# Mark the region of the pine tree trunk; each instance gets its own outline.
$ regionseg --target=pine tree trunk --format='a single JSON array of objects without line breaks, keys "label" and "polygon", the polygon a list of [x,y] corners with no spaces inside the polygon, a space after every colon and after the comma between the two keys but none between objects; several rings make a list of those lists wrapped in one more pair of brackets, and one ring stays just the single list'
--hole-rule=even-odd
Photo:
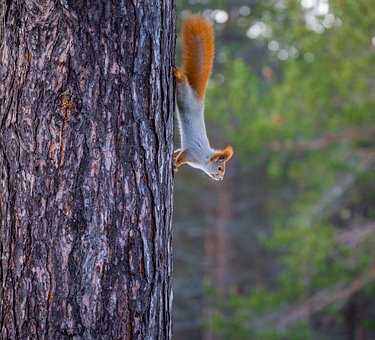
[{"label": "pine tree trunk", "polygon": [[[206,258],[205,262],[208,263],[207,274],[207,280],[215,293],[213,297],[215,299],[220,298],[220,300],[225,301],[228,291],[228,281],[231,276],[230,269],[230,265],[228,261],[231,251],[231,241],[229,237],[228,227],[232,218],[232,181],[230,177],[227,177],[225,182],[217,188],[217,209],[215,213],[213,225],[207,229],[205,240],[205,252]],[[218,311],[215,307],[215,303],[212,298],[212,296],[208,296],[205,302],[204,317],[208,325],[204,331],[203,340],[213,340],[222,338],[213,332],[212,323],[214,316],[218,315]]]},{"label": "pine tree trunk", "polygon": [[173,88],[171,69],[174,58],[174,39],[175,35],[174,0],[129,1],[55,1],[51,0],[21,1],[1,1],[0,58],[0,213],[0,339],[171,339],[171,244],[172,184]]}]

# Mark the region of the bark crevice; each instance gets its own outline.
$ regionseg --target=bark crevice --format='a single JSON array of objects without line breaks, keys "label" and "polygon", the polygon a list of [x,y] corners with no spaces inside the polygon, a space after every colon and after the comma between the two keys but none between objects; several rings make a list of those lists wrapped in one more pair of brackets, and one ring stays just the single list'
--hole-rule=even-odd
[{"label": "bark crevice", "polygon": [[0,297],[0,339],[69,339],[171,339],[171,226],[173,177],[172,172],[174,95],[171,68],[174,60],[175,22],[173,1],[130,2],[112,3],[105,1],[94,4],[79,1],[30,3],[8,1],[1,3],[0,10],[2,42],[0,48]]}]

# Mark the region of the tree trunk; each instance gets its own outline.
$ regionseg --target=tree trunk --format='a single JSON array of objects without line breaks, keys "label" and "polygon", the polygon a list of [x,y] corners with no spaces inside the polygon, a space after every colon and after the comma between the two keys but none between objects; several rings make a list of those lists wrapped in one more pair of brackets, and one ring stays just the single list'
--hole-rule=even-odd
[{"label": "tree trunk", "polygon": [[[229,237],[228,226],[232,218],[232,180],[228,177],[225,182],[217,188],[217,194],[218,200],[217,209],[215,213],[213,225],[207,230],[205,238],[205,245],[206,261],[208,264],[207,273],[208,281],[214,291],[214,300],[218,299],[224,302],[228,292],[228,279],[231,275],[228,261],[231,251],[231,242]],[[212,340],[221,338],[213,333],[212,324],[213,317],[220,312],[215,307],[214,301],[209,295],[205,302],[205,307],[204,311],[205,319],[209,325],[205,328],[203,338],[205,340]]]},{"label": "tree trunk", "polygon": [[175,34],[174,1],[167,0],[135,1],[1,1],[2,18],[0,33],[0,126],[0,338],[6,339],[171,339],[171,248],[173,120],[174,101],[171,68],[173,63]]}]

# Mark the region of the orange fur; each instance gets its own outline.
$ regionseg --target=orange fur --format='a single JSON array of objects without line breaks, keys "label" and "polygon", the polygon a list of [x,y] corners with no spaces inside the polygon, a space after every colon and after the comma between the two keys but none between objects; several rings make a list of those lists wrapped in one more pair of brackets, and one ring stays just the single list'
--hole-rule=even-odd
[{"label": "orange fur", "polygon": [[182,69],[177,67],[174,70],[174,75],[177,82],[187,82],[188,80],[186,75]]},{"label": "orange fur", "polygon": [[220,159],[221,160],[225,162],[230,160],[232,158],[234,151],[233,152],[233,147],[230,145],[229,145],[222,150],[217,150],[211,158],[211,161],[216,161]]},{"label": "orange fur", "polygon": [[190,86],[195,90],[198,97],[203,100],[208,80],[211,74],[214,57],[214,34],[213,29],[209,21],[199,16],[190,16],[184,21],[182,29],[182,71],[187,76]]}]

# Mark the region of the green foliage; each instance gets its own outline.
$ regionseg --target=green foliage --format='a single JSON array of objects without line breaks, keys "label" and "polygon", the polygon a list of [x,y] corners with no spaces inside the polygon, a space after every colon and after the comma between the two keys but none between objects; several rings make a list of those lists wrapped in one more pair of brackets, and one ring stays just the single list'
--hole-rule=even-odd
[{"label": "green foliage", "polygon": [[[325,196],[342,176],[361,172],[358,149],[372,147],[371,141],[357,143],[349,138],[333,142],[316,149],[297,149],[298,143],[303,142],[308,146],[311,142],[327,135],[344,132],[348,129],[364,129],[375,125],[375,101],[374,90],[375,48],[370,41],[375,32],[375,2],[360,0],[329,1],[330,13],[316,17],[322,31],[317,32],[307,26],[305,20],[306,12],[298,1],[284,1],[285,6],[278,6],[279,1],[263,1],[252,8],[251,16],[226,24],[228,28],[244,37],[244,22],[250,24],[260,19],[272,28],[272,36],[249,41],[241,47],[237,42],[221,44],[219,35],[220,54],[207,97],[206,114],[211,131],[216,127],[225,140],[233,143],[242,164],[265,163],[269,179],[293,189],[287,204],[276,204],[280,209],[272,212],[274,229],[272,237],[264,240],[265,245],[280,255],[281,270],[276,288],[261,287],[253,290],[246,295],[232,296],[228,304],[216,307],[222,311],[212,321],[212,326],[226,339],[313,339],[307,323],[293,324],[284,332],[257,330],[251,326],[254,320],[287,304],[302,300],[318,290],[351,280],[372,265],[374,255],[374,239],[369,240],[354,250],[338,244],[335,238],[337,229],[330,221],[330,215],[319,208]],[[271,41],[275,41],[286,51],[294,51],[285,61],[277,60],[277,53],[267,52],[262,60],[243,57],[248,51],[248,43],[258,48],[266,48]],[[209,1],[207,6],[213,9],[226,9],[227,2]],[[373,175],[365,174],[364,183],[374,181]],[[374,201],[374,194],[370,191],[368,199]],[[276,205],[271,202],[269,209],[274,209]],[[193,9],[203,9],[202,4]],[[238,1],[238,8],[245,3]]]}]

